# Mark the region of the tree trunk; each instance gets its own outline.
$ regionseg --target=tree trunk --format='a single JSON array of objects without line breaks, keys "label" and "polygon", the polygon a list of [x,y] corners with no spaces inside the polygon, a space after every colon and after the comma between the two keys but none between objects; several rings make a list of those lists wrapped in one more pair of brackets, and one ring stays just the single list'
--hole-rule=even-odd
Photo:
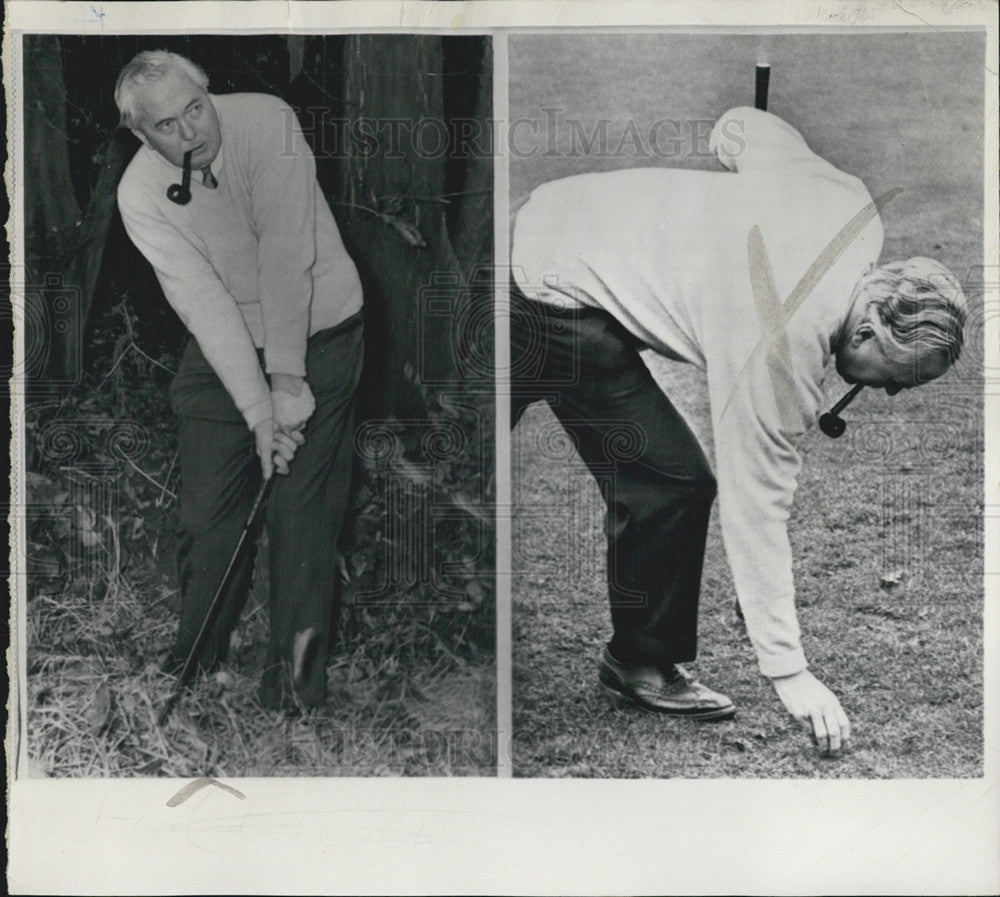
[{"label": "tree trunk", "polygon": [[492,40],[483,37],[473,57],[466,57],[463,72],[479,81],[465,134],[471,135],[466,143],[456,146],[456,152],[464,162],[459,195],[454,198],[458,206],[453,240],[455,252],[466,287],[457,304],[456,352],[460,363],[459,369],[464,381],[490,391],[495,374],[494,353],[493,188],[494,135],[489,131],[492,125]]},{"label": "tree trunk", "polygon": [[25,331],[26,376],[33,382],[72,379],[78,360],[81,313],[79,298],[59,264],[65,254],[67,240],[80,216],[70,176],[65,110],[65,91],[59,38],[51,36],[27,35],[24,40],[25,56],[24,144],[25,148],[25,209],[26,269],[25,320],[34,322]]},{"label": "tree trunk", "polygon": [[460,196],[456,198],[459,205],[458,223],[455,230],[454,247],[465,279],[469,282],[480,281],[484,266],[490,268],[493,245],[493,164],[495,148],[490,130],[492,123],[492,40],[482,37],[479,57],[476,63],[478,86],[473,115],[467,132],[470,136],[466,144],[457,148],[465,162],[464,180]]},{"label": "tree trunk", "polygon": [[453,313],[463,286],[460,269],[447,233],[443,200],[447,138],[444,132],[441,38],[434,36],[358,35],[347,37],[344,55],[345,91],[349,135],[340,199],[344,205],[345,241],[360,270],[365,288],[368,329],[369,375],[366,393],[377,398],[380,409],[366,408],[369,414],[411,420],[426,417],[424,386],[451,378],[455,367],[452,345]]},{"label": "tree trunk", "polygon": [[26,358],[33,360],[26,372],[29,380],[67,385],[77,381],[82,370],[83,337],[93,299],[109,226],[114,212],[117,186],[129,157],[121,135],[113,132],[102,148],[98,178],[82,215],[76,202],[70,172],[66,116],[66,91],[59,38],[48,36],[27,36],[25,72],[25,214],[27,289],[25,300],[40,326],[26,329],[26,337],[42,340],[44,345],[26,346]]}]

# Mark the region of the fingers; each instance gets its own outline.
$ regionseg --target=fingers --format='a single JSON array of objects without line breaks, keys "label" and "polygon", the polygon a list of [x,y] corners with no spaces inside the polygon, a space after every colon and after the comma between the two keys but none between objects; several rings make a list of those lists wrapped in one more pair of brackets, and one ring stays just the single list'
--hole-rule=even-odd
[{"label": "fingers", "polygon": [[274,470],[274,464],[269,446],[258,443],[257,452],[260,459],[263,479],[266,481],[270,479]]},{"label": "fingers", "polygon": [[812,719],[813,732],[816,744],[821,754],[830,755],[839,749],[840,742],[839,735],[839,727],[829,725],[831,720],[822,709],[814,712]]},{"label": "fingers", "polygon": [[825,706],[814,711],[809,719],[806,727],[813,735],[820,753],[827,756],[835,756],[844,748],[849,747],[850,735],[850,725],[846,715],[837,701],[833,706]]},{"label": "fingers", "polygon": [[824,756],[835,756],[849,745],[851,730],[849,721],[836,695],[806,671],[789,677],[778,677],[773,680],[779,695],[789,712],[813,739],[819,750]]},{"label": "fingers", "polygon": [[836,708],[837,714],[837,721],[840,728],[841,746],[846,749],[850,748],[851,726],[846,714],[838,703]]},{"label": "fingers", "polygon": [[291,461],[299,444],[288,434],[280,430],[276,430],[272,438],[272,451],[287,462]]},{"label": "fingers", "polygon": [[288,432],[279,429],[274,431],[271,442],[271,450],[270,454],[273,459],[274,468],[280,475],[287,475],[289,471],[289,466],[293,459],[297,448],[304,443],[305,439],[300,430]]}]

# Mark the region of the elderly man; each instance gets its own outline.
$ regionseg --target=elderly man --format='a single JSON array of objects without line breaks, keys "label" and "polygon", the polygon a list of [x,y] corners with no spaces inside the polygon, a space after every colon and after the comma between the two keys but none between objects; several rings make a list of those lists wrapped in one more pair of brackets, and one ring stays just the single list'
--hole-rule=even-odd
[{"label": "elderly man", "polygon": [[[118,186],[118,202],[127,233],[153,267],[167,299],[192,334],[171,387],[171,405],[180,419],[179,450],[181,475],[179,569],[182,596],[179,632],[166,666],[176,672],[189,651],[239,537],[260,480],[279,472],[267,505],[271,637],[261,693],[265,707],[301,708],[322,705],[326,696],[326,662],[333,609],[337,535],[344,516],[352,463],[354,397],[362,363],[361,284],[315,176],[315,161],[287,104],[275,97],[257,94],[212,95],[204,72],[185,57],[163,51],[140,52],[120,73],[114,95],[122,121],[143,143]],[[201,666],[209,670],[225,659],[230,637],[251,584],[254,551],[243,552],[208,642]]]},{"label": "elderly man", "polygon": [[[936,261],[920,258],[876,268],[883,237],[877,207],[861,182],[814,155],[798,132],[772,114],[740,107],[723,116],[712,131],[711,146],[730,173],[650,168],[575,176],[539,186],[517,215],[513,238],[512,368],[514,421],[535,398],[547,400],[601,486],[607,507],[608,575],[613,633],[600,661],[599,681],[615,700],[698,719],[724,719],[736,713],[730,699],[700,684],[680,664],[695,658],[698,598],[710,507],[718,491],[722,532],[740,605],[760,666],[791,714],[814,734],[822,750],[836,753],[849,738],[849,722],[836,696],[808,671],[796,617],[787,524],[800,460],[795,444],[818,417],[825,368],[832,355],[843,379],[894,393],[940,377],[960,354],[966,303],[956,279]],[[696,438],[652,378],[637,352],[645,347],[707,371],[717,471],[713,475]]]}]

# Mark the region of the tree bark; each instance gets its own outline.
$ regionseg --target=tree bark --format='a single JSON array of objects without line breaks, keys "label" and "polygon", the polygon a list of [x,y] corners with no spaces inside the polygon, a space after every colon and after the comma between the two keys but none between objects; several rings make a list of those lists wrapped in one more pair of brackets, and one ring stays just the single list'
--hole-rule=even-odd
[{"label": "tree bark", "polygon": [[47,324],[32,331],[46,345],[26,347],[26,356],[35,360],[26,374],[33,382],[73,383],[82,369],[83,337],[92,304],[106,238],[114,210],[117,185],[129,157],[120,134],[112,133],[102,149],[98,177],[82,215],[75,199],[70,170],[66,115],[66,92],[60,43],[58,37],[30,35],[25,37],[25,212],[27,300],[37,305],[33,312]]},{"label": "tree bark", "polygon": [[482,37],[477,59],[468,61],[470,76],[474,71],[478,81],[475,102],[467,133],[473,135],[467,143],[456,147],[456,151],[464,161],[464,177],[457,197],[458,211],[453,241],[456,255],[466,287],[457,304],[456,350],[464,379],[490,388],[495,374],[494,355],[493,184],[494,136],[492,132],[492,40]]},{"label": "tree bark", "polygon": [[376,396],[380,409],[367,408],[368,413],[411,421],[426,416],[424,386],[433,381],[449,380],[455,369],[452,341],[454,308],[462,288],[461,272],[446,227],[443,199],[447,146],[440,147],[444,124],[441,38],[434,36],[359,35],[347,37],[344,55],[345,99],[351,138],[347,145],[340,199],[344,206],[345,241],[363,276],[368,318],[368,396]]},{"label": "tree bark", "polygon": [[483,266],[490,267],[493,244],[492,188],[493,184],[494,136],[490,131],[492,124],[492,41],[488,38],[482,38],[481,54],[477,65],[479,82],[469,141],[458,149],[465,161],[465,175],[459,202],[458,224],[455,230],[454,247],[465,279],[470,282],[481,280]]},{"label": "tree bark", "polygon": [[70,176],[65,109],[66,94],[63,76],[60,43],[56,36],[26,35],[25,40],[25,94],[24,107],[26,200],[25,205],[26,243],[29,260],[38,260],[42,265],[61,254],[60,239],[76,221],[79,215]]}]

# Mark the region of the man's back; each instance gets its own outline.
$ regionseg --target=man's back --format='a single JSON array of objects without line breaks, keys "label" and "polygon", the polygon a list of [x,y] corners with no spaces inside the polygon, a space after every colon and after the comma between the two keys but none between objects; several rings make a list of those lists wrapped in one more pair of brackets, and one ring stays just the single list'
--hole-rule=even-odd
[{"label": "man's back", "polygon": [[[537,187],[517,216],[511,254],[516,276],[524,291],[543,301],[576,301],[606,309],[644,342],[664,354],[705,366],[705,344],[719,324],[742,329],[755,342],[759,333],[749,274],[747,239],[752,226],[760,227],[781,298],[786,296],[839,230],[872,200],[861,181],[838,171],[803,145],[789,140],[761,159],[752,159],[754,132],[748,132],[745,154],[734,156],[737,173],[661,168],[647,168],[574,176]],[[819,285],[811,306],[838,315],[846,311],[857,277],[881,252],[882,230],[877,218],[852,244]],[[756,125],[767,132],[772,115]],[[553,289],[538,291],[547,282]]]}]

